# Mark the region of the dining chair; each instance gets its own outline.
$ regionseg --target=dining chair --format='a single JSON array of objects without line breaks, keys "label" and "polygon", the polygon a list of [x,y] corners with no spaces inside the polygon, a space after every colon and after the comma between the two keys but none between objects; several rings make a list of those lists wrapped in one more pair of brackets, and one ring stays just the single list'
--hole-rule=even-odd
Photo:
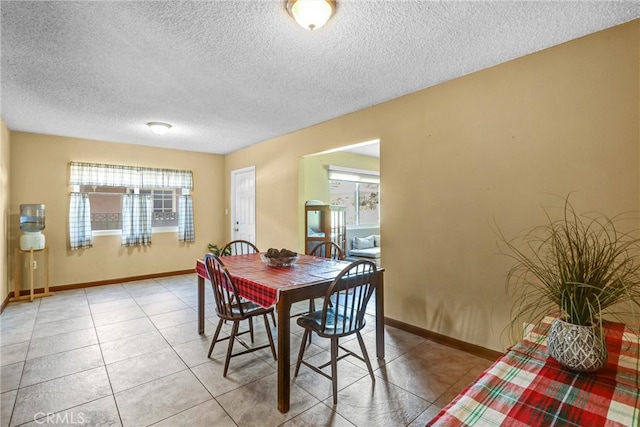
[{"label": "dining chair", "polygon": [[[293,377],[297,377],[301,363],[332,381],[333,403],[337,405],[337,362],[350,354],[365,363],[373,382],[375,382],[373,371],[360,331],[364,328],[366,322],[365,317],[366,307],[377,286],[376,266],[373,262],[366,260],[358,260],[346,266],[330,285],[325,295],[322,310],[316,311],[297,319],[297,324],[304,328],[304,332]],[[319,366],[315,366],[303,360],[308,335],[313,333],[331,340],[331,360]],[[356,336],[363,356],[361,356],[339,345],[339,339],[356,333]],[[332,370],[330,375],[321,370],[330,365]],[[338,349],[344,350],[344,354],[338,357]]]},{"label": "dining chair", "polygon": [[256,253],[260,252],[256,245],[248,241],[244,240],[235,240],[231,241],[224,245],[220,252],[221,255],[224,256],[224,254],[235,255],[243,255]]},{"label": "dining chair", "polygon": [[[322,257],[337,260],[345,260],[346,256],[342,249],[339,245],[332,241],[327,241],[319,244],[312,248],[309,254],[313,256]],[[315,311],[315,299],[310,299],[309,304],[309,312]],[[309,342],[311,342],[311,336],[309,336]]]},{"label": "dining chair", "polygon": [[310,255],[327,258],[338,260],[344,260],[346,257],[343,251],[339,245],[332,241],[327,241],[321,243],[317,245],[310,251]]},{"label": "dining chair", "polygon": [[[260,252],[257,246],[249,241],[243,240],[236,240],[228,242],[224,245],[220,251],[221,256],[244,255],[252,254]],[[251,339],[253,343],[253,328],[252,321],[250,321]],[[276,323],[275,313],[272,311],[271,316],[275,327]]]},{"label": "dining chair", "polygon": [[[236,286],[231,276],[222,261],[213,254],[209,253],[205,255],[204,262],[212,285],[216,307],[215,311],[219,318],[218,324],[207,356],[210,357],[217,342],[229,339],[224,369],[223,378],[227,375],[230,359],[237,356],[270,347],[275,361],[277,358],[275,348],[267,314],[272,313],[275,308],[271,307],[266,309],[252,302],[239,298]],[[244,320],[250,320],[258,316],[263,316],[269,343],[261,346],[251,347],[238,337],[251,331],[253,343],[253,334],[252,329],[239,333],[239,323]],[[218,339],[221,328],[225,321],[233,322],[232,329],[228,337]],[[235,340],[245,347],[244,351],[232,353]]]}]

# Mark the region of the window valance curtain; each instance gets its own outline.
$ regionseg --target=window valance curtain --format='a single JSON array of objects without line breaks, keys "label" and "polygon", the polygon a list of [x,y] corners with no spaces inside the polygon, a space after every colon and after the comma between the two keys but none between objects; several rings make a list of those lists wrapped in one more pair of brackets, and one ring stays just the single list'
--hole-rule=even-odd
[{"label": "window valance curtain", "polygon": [[70,185],[85,185],[118,187],[137,188],[174,188],[193,189],[193,176],[191,171],[187,170],[179,170],[103,164],[90,163],[70,162]]}]

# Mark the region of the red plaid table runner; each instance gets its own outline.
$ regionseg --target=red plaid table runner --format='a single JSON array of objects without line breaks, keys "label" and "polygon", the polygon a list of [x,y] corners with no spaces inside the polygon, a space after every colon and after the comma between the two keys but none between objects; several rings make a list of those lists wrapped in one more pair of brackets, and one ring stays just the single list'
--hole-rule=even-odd
[{"label": "red plaid table runner", "polygon": [[[288,288],[305,286],[333,279],[349,263],[305,255],[301,255],[297,263],[290,267],[269,267],[262,262],[259,254],[243,255],[220,257],[233,278],[241,297],[245,298],[267,308],[275,304],[278,300],[280,290]],[[196,267],[197,274],[205,279],[209,279],[203,260],[197,260]]]},{"label": "red plaid table runner", "polygon": [[564,368],[547,355],[546,334],[553,318],[547,318],[482,374],[439,413],[427,426],[590,426],[606,426],[635,427],[640,426],[640,339],[638,332],[618,323],[606,323],[606,338],[609,354],[608,363],[600,372],[588,374],[573,372]]}]

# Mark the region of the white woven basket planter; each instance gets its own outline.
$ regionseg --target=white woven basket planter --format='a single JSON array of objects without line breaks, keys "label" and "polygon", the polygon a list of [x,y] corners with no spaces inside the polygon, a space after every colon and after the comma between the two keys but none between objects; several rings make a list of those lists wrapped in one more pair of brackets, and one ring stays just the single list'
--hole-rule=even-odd
[{"label": "white woven basket planter", "polygon": [[596,326],[583,326],[571,324],[559,319],[555,319],[550,328],[548,335],[548,347],[549,355],[558,361],[561,365],[575,371],[582,372],[594,372],[600,369],[606,364],[608,357],[608,353],[605,342],[600,335],[600,329]]}]

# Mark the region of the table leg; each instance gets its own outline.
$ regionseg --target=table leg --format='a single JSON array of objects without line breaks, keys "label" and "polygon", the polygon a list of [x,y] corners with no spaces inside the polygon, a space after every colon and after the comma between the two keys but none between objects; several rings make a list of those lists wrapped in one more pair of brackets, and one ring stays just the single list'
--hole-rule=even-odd
[{"label": "table leg", "polygon": [[286,413],[289,411],[290,395],[290,313],[291,303],[285,291],[280,296],[277,306],[278,318],[278,350],[277,373],[278,383],[277,394],[278,392],[277,402],[278,410],[282,413]]},{"label": "table leg", "polygon": [[385,359],[384,334],[384,297],[383,274],[379,273],[377,286],[376,293],[376,351],[378,359]]},{"label": "table leg", "polygon": [[204,315],[205,307],[204,282],[204,278],[198,275],[198,334],[204,334],[205,327],[204,326],[204,320],[205,316]]}]

